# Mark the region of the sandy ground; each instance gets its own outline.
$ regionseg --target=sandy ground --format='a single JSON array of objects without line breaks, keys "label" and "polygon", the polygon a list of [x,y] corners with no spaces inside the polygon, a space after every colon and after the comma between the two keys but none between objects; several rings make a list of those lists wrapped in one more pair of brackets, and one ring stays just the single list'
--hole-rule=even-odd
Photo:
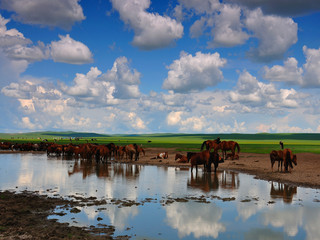
[{"label": "sandy ground", "polygon": [[[92,226],[87,228],[73,227],[63,223],[59,223],[54,220],[48,220],[47,217],[52,213],[56,206],[65,205],[66,208],[75,208],[83,204],[87,204],[88,198],[77,203],[56,198],[49,198],[45,196],[39,196],[34,193],[26,192],[17,194],[13,192],[4,191],[0,192],[0,239],[113,239],[114,226],[100,226],[98,229]],[[223,163],[219,164],[218,171],[227,170],[232,170],[247,173],[253,175],[257,178],[267,180],[285,183],[296,186],[302,186],[320,189],[320,154],[302,153],[297,154],[297,164],[290,173],[280,172],[277,169],[277,161],[275,164],[274,171],[271,171],[271,166],[269,154],[240,153],[240,160],[227,160]],[[175,159],[175,154],[180,153],[186,155],[186,152],[178,152],[174,149],[147,148],[145,156],[141,156],[139,160],[132,164],[157,165],[183,167],[187,168],[191,165],[188,163],[178,163]],[[164,152],[168,151],[168,159],[150,159],[156,157],[158,153]],[[129,239],[129,236],[120,236],[115,239]],[[100,205],[98,201],[89,204]],[[118,200],[120,205],[127,204]],[[128,162],[125,159],[121,162]],[[132,204],[141,204],[139,203],[129,203]],[[199,171],[202,171],[201,166]]]}]

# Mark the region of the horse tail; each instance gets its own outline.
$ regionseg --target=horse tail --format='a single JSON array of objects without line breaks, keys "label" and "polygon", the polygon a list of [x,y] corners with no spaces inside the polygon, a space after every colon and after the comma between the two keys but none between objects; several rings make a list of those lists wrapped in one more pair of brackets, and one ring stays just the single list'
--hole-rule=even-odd
[{"label": "horse tail", "polygon": [[238,150],[238,155],[240,151],[240,146],[236,141],[235,144],[235,148],[239,149]]},{"label": "horse tail", "polygon": [[200,150],[202,151],[204,147],[204,144],[205,146],[207,141],[204,141],[201,146],[201,149]]}]

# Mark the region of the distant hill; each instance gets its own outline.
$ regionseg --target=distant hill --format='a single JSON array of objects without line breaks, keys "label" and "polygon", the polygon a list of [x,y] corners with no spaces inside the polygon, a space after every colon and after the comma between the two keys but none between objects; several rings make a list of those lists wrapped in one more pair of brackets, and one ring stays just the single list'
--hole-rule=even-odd
[{"label": "distant hill", "polygon": [[41,132],[17,133],[0,133],[0,138],[5,139],[18,138],[29,139],[46,138],[50,139],[57,138],[77,138],[75,137],[84,138],[118,138],[136,138],[168,138],[166,139],[182,138],[187,139],[191,138],[195,138],[201,140],[215,139],[219,136],[221,140],[283,140],[287,139],[294,140],[320,140],[320,133],[261,133],[251,134],[229,133],[202,134],[167,133],[141,134],[102,134],[86,132],[80,132],[66,131],[62,132],[46,131]]},{"label": "distant hill", "polygon": [[156,134],[144,134],[129,135],[127,136],[132,136],[159,137],[163,137],[167,138],[174,137],[195,137],[200,138],[204,140],[212,139],[216,139],[218,136],[222,140],[230,139],[237,140],[281,140],[285,139],[296,140],[320,140],[320,133],[255,133],[251,134],[241,133],[226,133],[204,134],[193,134],[173,133],[160,133]]},{"label": "distant hill", "polygon": [[37,138],[60,138],[58,137],[64,138],[68,138],[72,137],[73,138],[77,137],[90,138],[105,137],[109,137],[110,135],[94,133],[82,132],[75,132],[71,131],[63,132],[54,132],[48,131],[46,132],[40,132],[20,133],[0,133],[0,138],[8,139],[13,138],[24,138],[28,139]]}]

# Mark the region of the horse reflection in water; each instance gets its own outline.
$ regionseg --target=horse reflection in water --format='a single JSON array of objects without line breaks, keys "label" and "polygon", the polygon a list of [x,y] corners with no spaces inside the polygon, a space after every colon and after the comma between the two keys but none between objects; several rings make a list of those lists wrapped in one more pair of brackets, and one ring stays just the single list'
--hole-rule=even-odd
[{"label": "horse reflection in water", "polygon": [[134,179],[138,177],[140,172],[141,166],[137,165],[127,164],[108,164],[98,163],[94,161],[80,160],[81,161],[76,161],[71,170],[68,171],[68,175],[71,176],[78,173],[82,173],[84,179],[94,174],[99,178],[108,178],[118,176],[125,178],[127,178]]},{"label": "horse reflection in water", "polygon": [[109,176],[109,165],[93,161],[83,160],[79,160],[81,161],[75,161],[74,165],[71,171],[68,171],[68,175],[70,176],[74,174],[81,173],[82,173],[83,179],[87,178],[88,177],[93,174],[97,175],[97,177],[102,178],[110,177]]},{"label": "horse reflection in water", "polygon": [[296,193],[297,195],[297,187],[293,186],[290,186],[286,184],[281,183],[277,183],[276,187],[272,181],[271,186],[270,195],[272,199],[277,199],[282,198],[284,203],[292,203],[293,197]]},{"label": "horse reflection in water", "polygon": [[232,172],[223,171],[221,172],[217,171],[216,173],[210,174],[197,174],[194,176],[192,172],[191,177],[192,178],[188,179],[187,186],[193,188],[199,189],[203,191],[204,192],[209,192],[213,190],[218,190],[219,188],[226,189],[238,189],[240,186],[240,182],[238,173]]}]

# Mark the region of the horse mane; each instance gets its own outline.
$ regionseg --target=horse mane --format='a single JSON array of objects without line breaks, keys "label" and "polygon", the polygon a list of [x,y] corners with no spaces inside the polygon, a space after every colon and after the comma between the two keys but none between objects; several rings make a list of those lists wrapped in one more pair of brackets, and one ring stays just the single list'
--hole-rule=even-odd
[{"label": "horse mane", "polygon": [[200,150],[202,151],[204,147],[205,144],[207,147],[207,140],[203,142],[201,146],[201,149]]},{"label": "horse mane", "polygon": [[197,153],[195,152],[187,152],[187,157],[188,163],[190,161],[191,157],[195,154]]}]

